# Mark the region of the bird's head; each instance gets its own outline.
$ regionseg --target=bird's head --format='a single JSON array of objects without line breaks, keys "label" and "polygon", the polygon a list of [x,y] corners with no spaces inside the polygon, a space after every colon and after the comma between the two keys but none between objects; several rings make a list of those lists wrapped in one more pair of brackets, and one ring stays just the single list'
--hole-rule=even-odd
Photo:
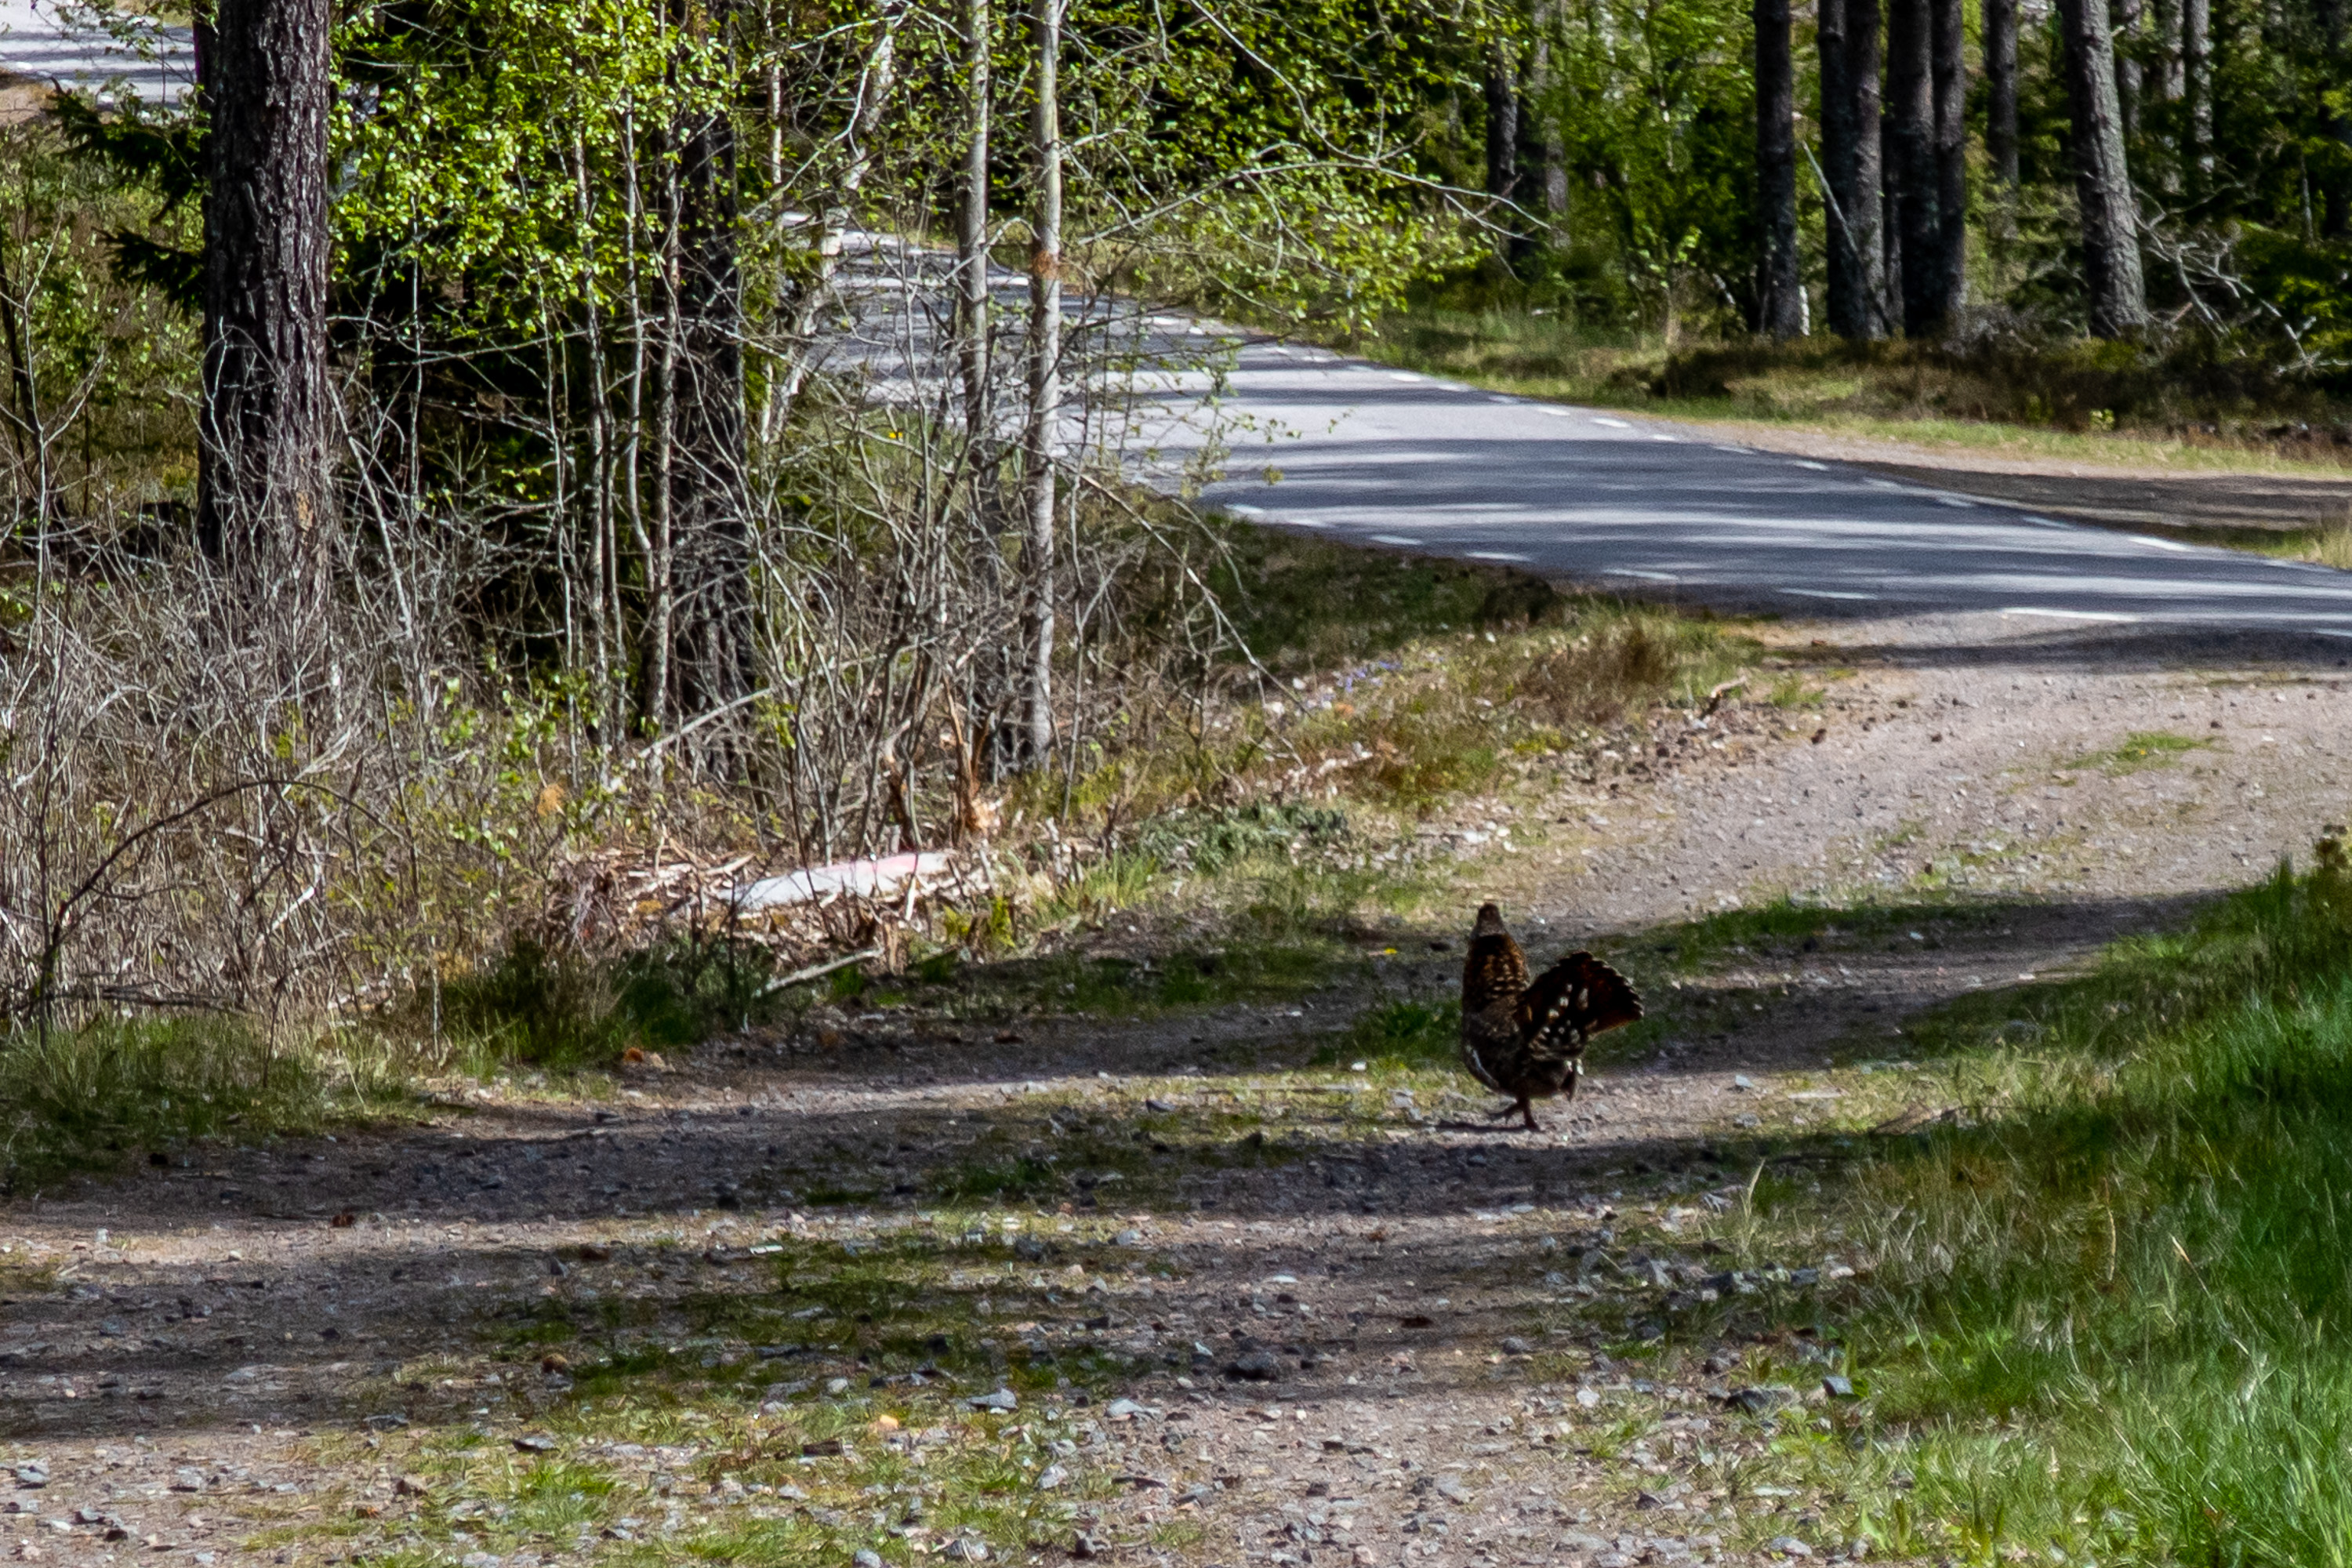
[{"label": "bird's head", "polygon": [[1497,905],[1491,902],[1480,905],[1474,930],[1474,937],[1507,933]]}]

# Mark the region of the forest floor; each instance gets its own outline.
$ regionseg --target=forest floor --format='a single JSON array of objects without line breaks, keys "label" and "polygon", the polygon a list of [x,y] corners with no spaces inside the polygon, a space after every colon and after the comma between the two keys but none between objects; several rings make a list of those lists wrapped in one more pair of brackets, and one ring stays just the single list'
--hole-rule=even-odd
[{"label": "forest floor", "polygon": [[[1863,1417],[1832,1331],[1860,1258],[1763,1256],[1742,1218],[1758,1173],[1794,1146],[1834,1152],[1937,1115],[1949,1088],[1904,1056],[1906,1019],[1959,996],[2061,971],[2262,873],[2342,815],[2352,675],[2334,648],[1986,617],[1769,626],[1760,635],[1822,683],[1822,704],[1794,737],[1682,747],[1646,779],[1551,785],[1536,804],[1465,803],[1488,831],[1447,870],[1461,918],[1437,930],[1364,930],[1357,954],[1295,1000],[1149,1016],[979,1016],[948,1004],[813,1014],[797,1033],[730,1036],[592,1097],[452,1085],[412,1124],[147,1163],[0,1209],[0,1556],[65,1563],[425,1563],[923,1561],[1431,1568],[1844,1559],[1866,1521],[1832,1460]],[[1377,1028],[1454,995],[1471,910],[1498,900],[1536,960],[1590,939],[1645,991],[1654,1013],[1538,1131],[1473,1131],[1489,1102],[1442,1061],[1383,1052]],[[1751,1296],[1822,1329],[1762,1326],[1733,1309]],[[1833,907],[1792,925],[1786,893]]]}]

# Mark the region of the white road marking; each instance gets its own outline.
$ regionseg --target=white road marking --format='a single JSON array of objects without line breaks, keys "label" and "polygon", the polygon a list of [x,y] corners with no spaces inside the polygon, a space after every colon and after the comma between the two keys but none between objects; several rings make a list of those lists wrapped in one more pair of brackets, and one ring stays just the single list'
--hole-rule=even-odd
[{"label": "white road marking", "polygon": [[1882,595],[1868,593],[1797,588],[1789,588],[1783,591],[1792,595],[1823,599],[1860,601],[1875,601]]},{"label": "white road marking", "polygon": [[1373,542],[1402,546],[1419,546],[1423,542],[1417,539],[1391,534],[1381,533],[1369,536]]},{"label": "white road marking", "polygon": [[2079,619],[2122,624],[2138,623],[2143,617],[2122,613],[2024,606],[2021,607],[2004,607],[1999,613],[2002,615]]},{"label": "white road marking", "polygon": [[1633,427],[1626,422],[1604,416],[1594,416],[1593,423],[1603,426],[1619,429],[1629,429]]},{"label": "white road marking", "polygon": [[1508,563],[1525,563],[1532,559],[1528,555],[1506,552],[1487,551],[1473,551],[1467,552],[1469,558]]}]

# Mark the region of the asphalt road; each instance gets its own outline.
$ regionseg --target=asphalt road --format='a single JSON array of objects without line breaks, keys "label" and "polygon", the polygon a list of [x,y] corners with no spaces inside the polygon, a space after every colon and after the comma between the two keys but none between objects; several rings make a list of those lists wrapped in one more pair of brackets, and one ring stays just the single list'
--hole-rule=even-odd
[{"label": "asphalt road", "polygon": [[0,0],[0,75],[46,85],[60,85],[95,91],[110,101],[124,91],[151,102],[173,102],[193,84],[193,31],[184,26],[155,29],[152,58],[115,39],[52,0]]},{"label": "asphalt road", "polygon": [[1169,376],[1153,396],[1160,472],[1202,458],[1212,438],[1208,407],[1225,426],[1225,478],[1202,489],[1202,502],[1255,521],[1396,551],[1514,563],[1550,577],[1662,592],[1717,606],[1811,613],[1994,612],[2028,619],[2293,630],[2352,637],[2352,574],[2055,520],[1961,493],[1900,483],[1845,466],[1755,451],[1616,414],[1505,396],[1306,348],[1256,343],[1239,349],[1224,374]]}]

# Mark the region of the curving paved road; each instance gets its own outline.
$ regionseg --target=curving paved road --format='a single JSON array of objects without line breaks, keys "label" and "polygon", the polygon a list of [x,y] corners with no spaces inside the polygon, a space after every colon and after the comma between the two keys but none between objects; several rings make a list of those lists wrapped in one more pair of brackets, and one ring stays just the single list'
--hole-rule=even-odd
[{"label": "curving paved road", "polygon": [[91,90],[109,101],[120,96],[134,96],[152,103],[173,103],[194,84],[193,31],[186,26],[153,28],[148,53],[131,47],[90,24],[81,6],[58,4],[58,0],[0,0],[0,78]]},{"label": "curving paved road", "polygon": [[1966,494],[1907,485],[1846,467],[1718,444],[1664,425],[1495,394],[1309,349],[1258,342],[1238,348],[1223,376],[1170,376],[1157,390],[1153,437],[1169,458],[1202,455],[1209,433],[1198,402],[1206,394],[1220,418],[1235,422],[1223,479],[1202,490],[1203,502],[1253,520],[1378,547],[1517,564],[1549,576],[1673,591],[1696,602],[1809,613],[1996,612],[2024,618],[2300,631],[2352,638],[2352,573],[2055,521]]}]

